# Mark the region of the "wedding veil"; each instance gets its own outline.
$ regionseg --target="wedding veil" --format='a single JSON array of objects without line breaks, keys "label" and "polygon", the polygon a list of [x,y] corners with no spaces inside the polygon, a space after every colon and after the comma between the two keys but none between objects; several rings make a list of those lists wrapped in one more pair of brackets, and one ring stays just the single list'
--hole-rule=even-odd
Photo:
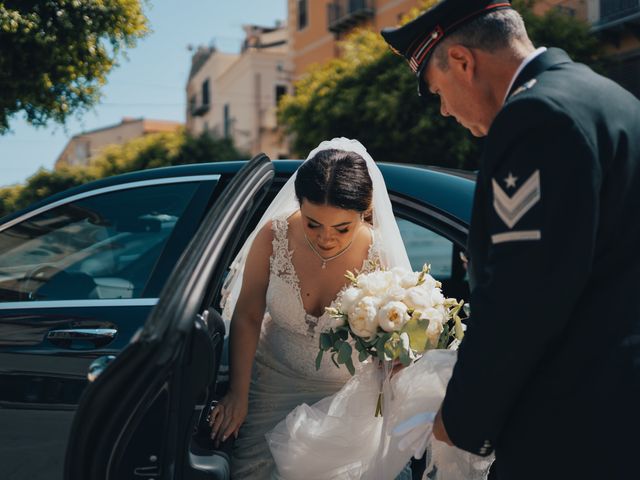
[{"label": "wedding veil", "polygon": [[[410,270],[411,266],[393,212],[391,203],[381,171],[360,141],[341,137],[321,142],[307,157],[306,161],[312,158],[320,151],[334,149],[354,152],[361,156],[366,162],[373,186],[372,211],[374,237],[379,251],[382,264],[387,268],[400,267]],[[269,220],[283,216],[288,216],[296,211],[299,207],[294,185],[297,174],[296,171],[278,193],[263,215],[232,263],[227,277],[223,286],[221,306],[223,310],[222,315],[228,327],[233,312],[241,290],[243,274],[248,253],[257,234]]]}]

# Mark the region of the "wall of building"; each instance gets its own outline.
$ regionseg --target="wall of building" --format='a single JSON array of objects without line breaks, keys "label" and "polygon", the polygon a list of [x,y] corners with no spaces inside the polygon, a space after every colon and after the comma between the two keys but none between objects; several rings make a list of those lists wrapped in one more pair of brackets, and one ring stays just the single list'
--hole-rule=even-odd
[{"label": "wall of building", "polygon": [[69,141],[55,163],[55,169],[64,166],[79,166],[88,165],[89,161],[108,145],[122,144],[150,133],[174,131],[182,127],[181,123],[169,121],[124,118],[120,124],[76,135]]},{"label": "wall of building", "polygon": [[236,147],[252,155],[263,152],[272,158],[288,157],[288,143],[278,128],[276,116],[276,90],[279,86],[282,92],[291,92],[291,70],[289,61],[288,30],[284,28],[277,28],[272,31],[260,31],[260,27],[244,26],[246,37],[241,54],[233,56],[232,61],[215,53],[202,66],[190,80],[186,90],[192,94],[197,93],[204,81],[208,78],[210,87],[210,103],[205,112],[197,115],[190,109],[187,116],[187,129],[196,136],[206,130],[220,136],[231,136]]},{"label": "wall of building", "polygon": [[[339,55],[337,42],[346,35],[344,33],[337,35],[328,30],[328,6],[334,0],[307,0],[307,25],[303,28],[299,28],[299,0],[288,0],[288,24],[292,55],[291,59],[294,79],[299,78],[312,64],[324,62]],[[368,21],[363,22],[359,26],[369,28],[378,31],[385,27],[397,25],[405,14],[420,4],[420,0],[374,0],[373,4],[375,9],[375,15]]]},{"label": "wall of building", "polygon": [[[201,65],[188,81],[186,90],[187,100],[186,125],[189,132],[196,134],[208,129],[215,122],[215,115],[212,108],[220,101],[217,97],[218,92],[217,81],[220,76],[234,63],[239,59],[239,55],[220,52],[215,50],[210,52],[208,57],[205,62]],[[208,108],[203,101],[203,84],[208,80],[209,84],[209,91]],[[203,110],[202,114],[194,115],[195,111],[199,109]]]}]

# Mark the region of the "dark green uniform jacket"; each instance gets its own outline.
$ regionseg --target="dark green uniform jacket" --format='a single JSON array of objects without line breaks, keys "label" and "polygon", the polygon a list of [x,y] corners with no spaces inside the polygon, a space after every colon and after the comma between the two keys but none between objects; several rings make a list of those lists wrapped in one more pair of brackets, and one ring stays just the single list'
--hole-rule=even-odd
[{"label": "dark green uniform jacket", "polygon": [[507,102],[496,117],[487,136],[475,196],[469,242],[472,289],[470,322],[443,406],[443,421],[452,441],[461,448],[484,456],[495,450],[499,480],[595,479],[602,480],[640,478],[640,102],[624,89],[581,64],[573,63],[563,50],[549,49],[530,62],[517,78]]}]

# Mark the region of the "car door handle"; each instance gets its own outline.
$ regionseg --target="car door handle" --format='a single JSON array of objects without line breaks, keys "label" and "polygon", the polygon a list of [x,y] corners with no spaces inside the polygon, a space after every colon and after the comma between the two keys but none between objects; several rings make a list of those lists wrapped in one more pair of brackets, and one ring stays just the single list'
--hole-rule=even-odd
[{"label": "car door handle", "polygon": [[99,348],[104,346],[111,342],[115,337],[117,333],[117,329],[107,328],[98,328],[96,329],[62,329],[49,331],[47,335],[47,339],[56,345],[67,348],[77,348],[82,344],[86,344],[87,342],[95,348]]}]

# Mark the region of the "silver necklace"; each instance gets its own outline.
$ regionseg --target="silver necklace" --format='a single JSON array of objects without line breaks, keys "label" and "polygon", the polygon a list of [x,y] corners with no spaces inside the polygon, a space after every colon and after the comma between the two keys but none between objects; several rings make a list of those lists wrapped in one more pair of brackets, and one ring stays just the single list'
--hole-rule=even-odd
[{"label": "silver necklace", "polygon": [[306,241],[309,247],[322,262],[321,268],[326,270],[326,263],[339,257],[345,253],[352,245],[355,238],[355,234],[351,242],[341,251],[334,255],[330,257],[323,257],[315,248],[311,242],[308,238],[305,231],[303,233]]}]

